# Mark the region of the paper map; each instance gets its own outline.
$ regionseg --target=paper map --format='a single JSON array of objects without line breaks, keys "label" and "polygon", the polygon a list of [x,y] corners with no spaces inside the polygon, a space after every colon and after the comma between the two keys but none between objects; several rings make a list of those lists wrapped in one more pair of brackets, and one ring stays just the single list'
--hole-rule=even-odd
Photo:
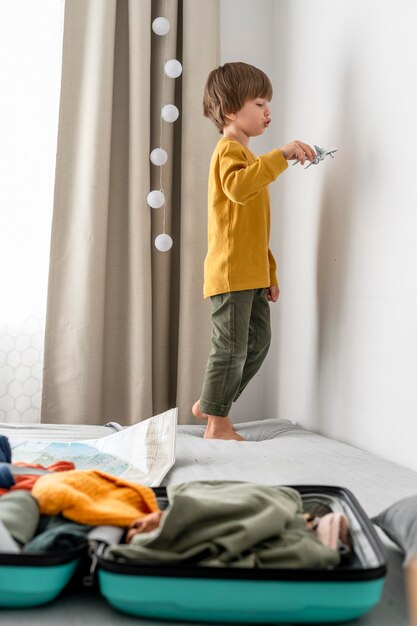
[{"label": "paper map", "polygon": [[[56,441],[56,432],[52,441],[47,439],[36,439],[36,434],[31,432],[31,439],[8,433],[9,440],[12,450],[12,462],[36,463],[46,467],[58,461],[72,461],[77,469],[95,469],[152,487],[158,486],[175,461],[175,440],[178,409],[171,409],[163,413],[109,435],[96,439],[85,439],[77,442],[77,431],[74,425],[73,441]],[[68,430],[66,430],[64,439],[68,439]]]}]

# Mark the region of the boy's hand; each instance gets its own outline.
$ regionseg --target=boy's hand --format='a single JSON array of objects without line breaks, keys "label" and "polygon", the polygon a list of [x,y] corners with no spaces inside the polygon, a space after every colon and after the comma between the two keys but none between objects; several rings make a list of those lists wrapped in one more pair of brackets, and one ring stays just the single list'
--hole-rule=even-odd
[{"label": "boy's hand", "polygon": [[276,303],[279,297],[280,291],[278,286],[270,286],[267,290],[267,300]]},{"label": "boy's hand", "polygon": [[287,161],[288,160],[299,160],[302,166],[305,162],[307,160],[311,162],[316,158],[316,154],[313,148],[307,144],[297,140],[283,146],[280,150]]}]

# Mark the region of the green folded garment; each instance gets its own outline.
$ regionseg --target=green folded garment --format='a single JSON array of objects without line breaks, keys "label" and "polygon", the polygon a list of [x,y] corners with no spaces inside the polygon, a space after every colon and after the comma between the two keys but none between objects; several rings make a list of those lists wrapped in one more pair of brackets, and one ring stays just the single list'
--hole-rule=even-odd
[{"label": "green folded garment", "polygon": [[28,491],[22,490],[15,490],[0,496],[0,519],[14,539],[20,544],[24,545],[31,540],[35,533],[39,522],[40,516],[39,508],[36,500]]},{"label": "green folded garment", "polygon": [[83,547],[87,547],[88,543],[88,533],[91,531],[92,527],[71,522],[61,516],[56,516],[50,517],[42,516],[42,528],[38,530],[38,534],[24,547],[23,552],[58,552],[72,550]]},{"label": "green folded garment", "polygon": [[123,560],[147,562],[162,561],[168,562],[187,561],[197,562],[203,566],[289,568],[324,568],[338,565],[340,558],[338,552],[321,544],[308,527],[303,516],[302,500],[298,492],[290,488],[225,481],[197,481],[168,487],[167,492],[170,505],[163,518],[159,528],[149,533],[137,534],[129,545],[111,546],[104,555],[111,560]]}]

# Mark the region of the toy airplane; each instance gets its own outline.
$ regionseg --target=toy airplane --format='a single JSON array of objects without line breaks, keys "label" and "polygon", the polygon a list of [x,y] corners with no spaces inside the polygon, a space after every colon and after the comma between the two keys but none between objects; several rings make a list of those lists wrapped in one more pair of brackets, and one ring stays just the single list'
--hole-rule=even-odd
[{"label": "toy airplane", "polygon": [[[334,158],[333,154],[339,150],[335,148],[329,149],[321,148],[316,145],[314,145],[314,146],[316,153],[316,158],[307,165],[304,169],[306,169],[312,165],[317,164],[328,156],[330,155],[332,159],[333,158]],[[292,164],[295,165],[300,162],[298,161],[300,160],[297,160]]]}]

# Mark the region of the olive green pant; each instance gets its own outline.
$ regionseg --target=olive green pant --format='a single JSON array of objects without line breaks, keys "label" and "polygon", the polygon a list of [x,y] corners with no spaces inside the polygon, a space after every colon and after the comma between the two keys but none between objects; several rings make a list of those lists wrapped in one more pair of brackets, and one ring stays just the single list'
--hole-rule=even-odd
[{"label": "olive green pant", "polygon": [[240,395],[246,386],[260,368],[267,354],[271,339],[269,303],[267,299],[267,289],[261,289],[238,291],[216,295],[210,298],[212,310],[211,318],[212,322],[211,351],[207,363],[200,403],[200,410],[204,413],[217,416],[228,416],[232,404]]}]

